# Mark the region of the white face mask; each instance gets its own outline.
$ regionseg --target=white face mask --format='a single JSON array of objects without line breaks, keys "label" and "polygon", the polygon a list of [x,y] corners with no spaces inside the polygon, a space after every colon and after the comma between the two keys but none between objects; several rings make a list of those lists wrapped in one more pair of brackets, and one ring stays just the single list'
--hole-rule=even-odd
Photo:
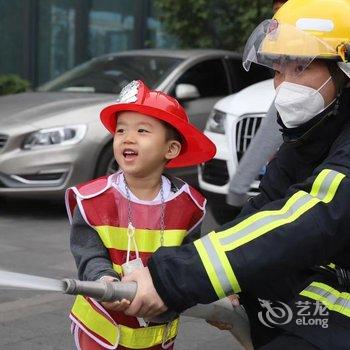
[{"label": "white face mask", "polygon": [[284,82],[279,85],[276,90],[276,94],[275,105],[284,125],[288,128],[295,128],[307,122],[320,113],[325,109],[325,102],[323,97],[319,92],[331,79],[331,75],[327,80],[318,90],[302,85],[289,82]]}]

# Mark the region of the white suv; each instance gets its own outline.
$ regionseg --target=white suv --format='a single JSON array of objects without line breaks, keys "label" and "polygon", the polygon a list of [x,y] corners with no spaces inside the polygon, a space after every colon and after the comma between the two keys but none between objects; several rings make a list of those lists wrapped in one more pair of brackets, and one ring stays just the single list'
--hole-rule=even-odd
[{"label": "white suv", "polygon": [[[248,87],[235,94],[231,95],[220,100],[216,103],[210,115],[206,126],[205,133],[215,144],[217,148],[217,153],[215,158],[199,167],[199,185],[201,189],[205,194],[214,217],[221,224],[226,222],[233,218],[238,209],[230,206],[226,204],[226,196],[228,192],[230,179],[236,171],[239,162],[259,127],[262,119],[265,115],[271,104],[275,95],[275,91],[273,85],[273,80],[269,79],[255,84]],[[252,183],[249,195],[257,195],[260,177]]]}]

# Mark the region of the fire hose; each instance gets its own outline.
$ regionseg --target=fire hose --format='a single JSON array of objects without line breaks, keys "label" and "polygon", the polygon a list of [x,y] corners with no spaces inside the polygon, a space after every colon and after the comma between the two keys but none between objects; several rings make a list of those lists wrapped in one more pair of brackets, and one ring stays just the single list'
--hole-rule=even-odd
[{"label": "fire hose", "polygon": [[[228,298],[225,298],[210,304],[199,304],[183,312],[182,315],[192,317],[203,319],[215,322],[220,322],[233,326],[230,330],[232,334],[240,343],[245,350],[253,350],[250,334],[249,322],[244,310],[241,306],[233,307]],[[63,293],[71,295],[81,295],[90,297],[100,301],[110,302],[125,299],[132,301],[136,295],[137,285],[135,282],[128,283],[116,282],[108,283],[104,281],[81,281],[73,279],[63,279]],[[163,323],[171,320],[179,315],[172,311],[168,311],[152,319],[152,322]]]}]

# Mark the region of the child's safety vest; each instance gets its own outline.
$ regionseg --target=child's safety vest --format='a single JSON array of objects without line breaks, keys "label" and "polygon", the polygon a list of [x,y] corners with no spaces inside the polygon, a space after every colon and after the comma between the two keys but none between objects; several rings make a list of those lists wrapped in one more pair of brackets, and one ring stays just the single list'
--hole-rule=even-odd
[{"label": "child's safety vest", "polygon": [[[71,222],[74,209],[77,205],[87,224],[91,226],[97,233],[107,249],[115,271],[121,276],[122,272],[121,265],[126,262],[128,239],[127,231],[128,223],[128,207],[132,205],[132,222],[135,228],[135,237],[140,257],[145,267],[149,258],[161,245],[161,234],[163,238],[163,246],[180,246],[188,233],[197,226],[204,216],[206,200],[195,190],[185,183],[181,181],[182,186],[165,201],[164,233],[160,231],[161,221],[162,203],[149,203],[142,201],[132,201],[130,204],[124,194],[120,192],[114,181],[118,173],[108,177],[106,176],[75,187],[69,188],[66,193],[66,203],[69,217]],[[74,324],[93,342],[97,342],[102,348],[113,349],[119,348],[134,349],[159,349],[172,342],[178,332],[178,319],[166,324],[152,324],[146,327],[141,327],[137,318],[106,310],[99,303],[88,297],[78,296],[72,308],[70,317]],[[133,258],[134,251],[129,255]]]}]

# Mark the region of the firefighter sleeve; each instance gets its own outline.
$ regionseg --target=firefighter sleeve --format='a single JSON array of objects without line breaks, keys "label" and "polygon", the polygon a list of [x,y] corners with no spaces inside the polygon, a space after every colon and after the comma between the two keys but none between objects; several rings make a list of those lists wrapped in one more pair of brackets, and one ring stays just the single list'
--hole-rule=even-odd
[{"label": "firefighter sleeve", "polygon": [[329,258],[350,245],[350,238],[347,234],[350,214],[350,190],[349,169],[336,162],[320,166],[305,182],[291,186],[287,191],[285,197],[266,204],[256,213],[237,220],[218,232],[212,232],[191,244],[178,248],[160,249],[150,261],[149,268],[157,290],[164,301],[169,307],[177,311],[181,311],[197,303],[207,303],[234,293],[253,290],[257,293],[265,281],[277,280],[287,274],[327,262]]}]

